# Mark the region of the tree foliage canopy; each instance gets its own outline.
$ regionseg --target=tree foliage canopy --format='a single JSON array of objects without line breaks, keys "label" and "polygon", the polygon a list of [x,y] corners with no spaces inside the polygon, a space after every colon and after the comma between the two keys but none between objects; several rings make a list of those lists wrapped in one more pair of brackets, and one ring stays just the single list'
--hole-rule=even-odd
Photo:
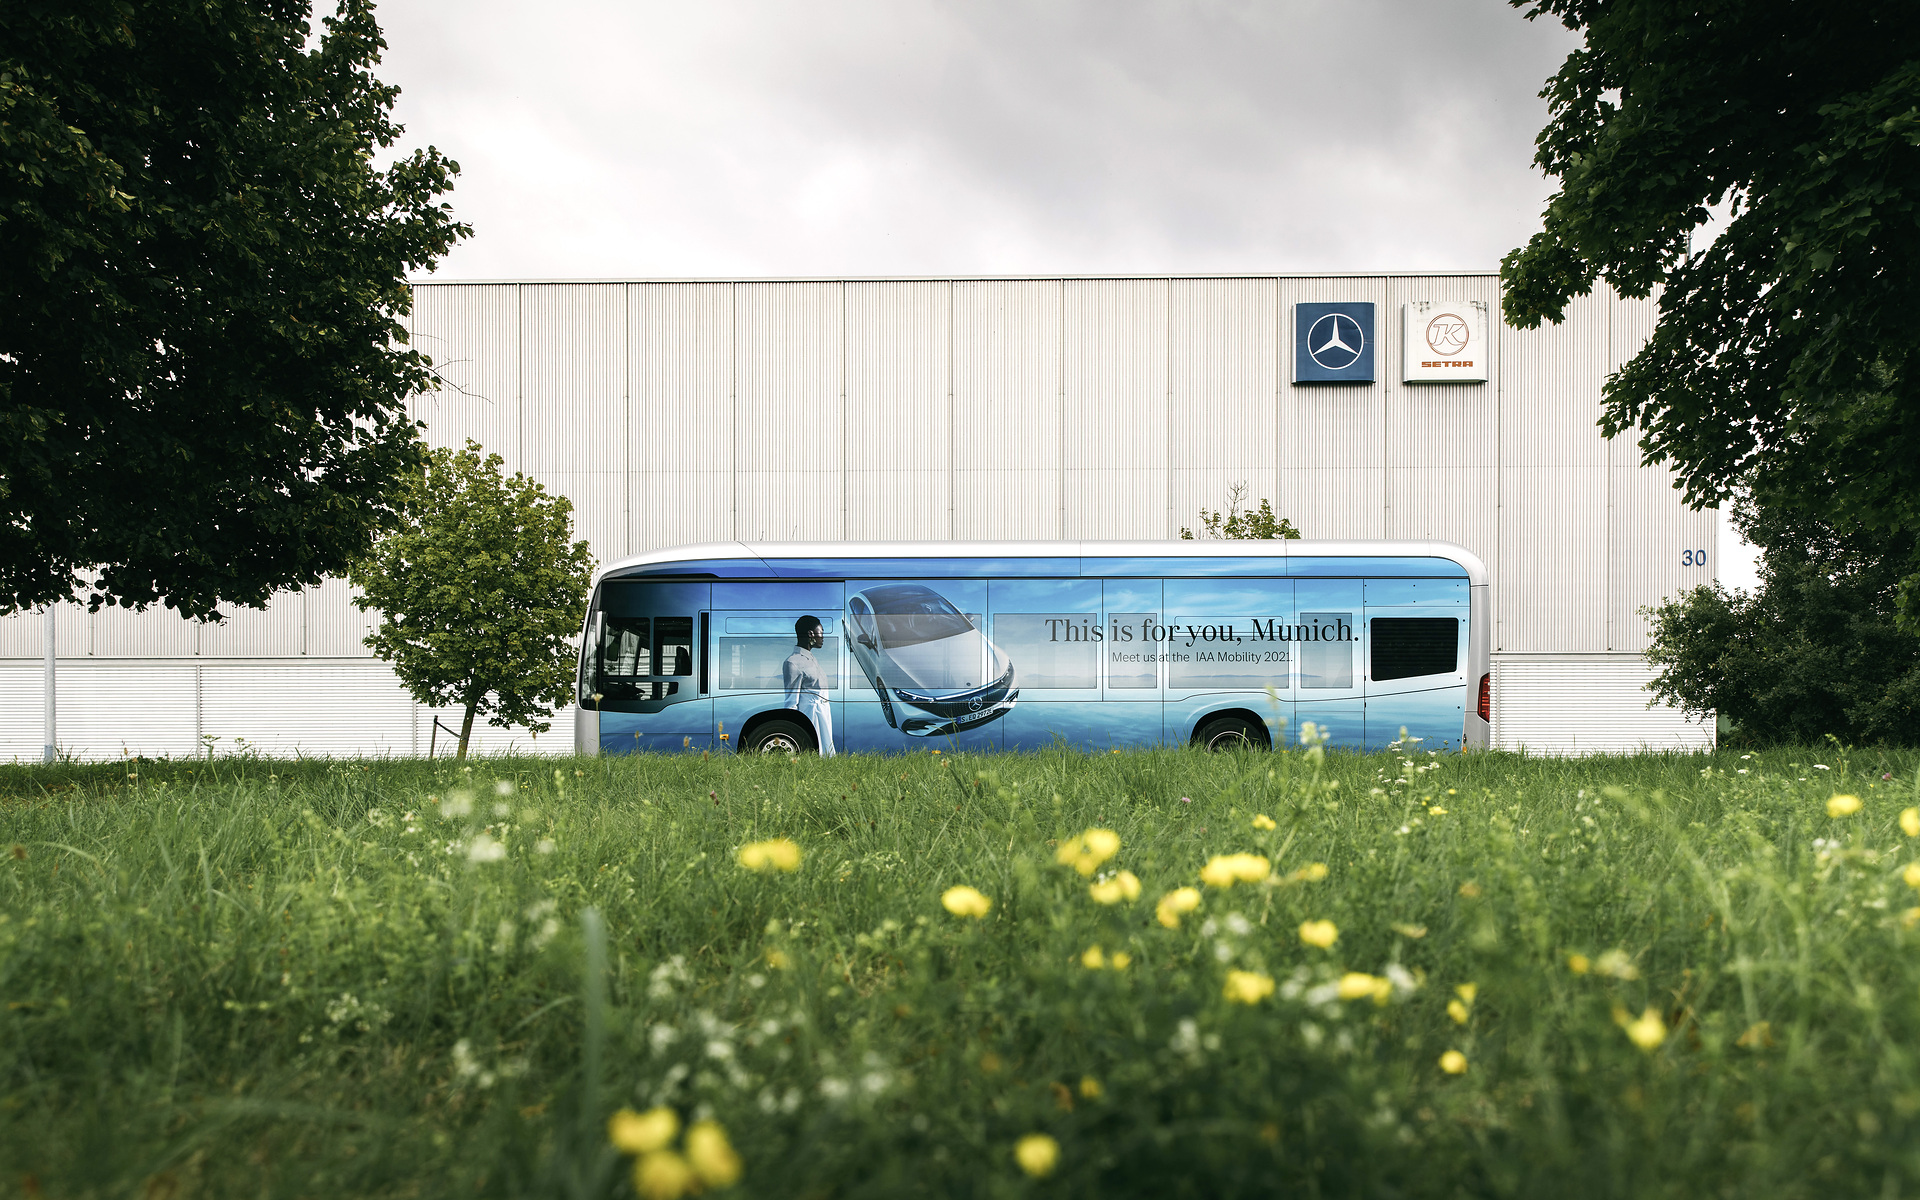
[{"label": "tree foliage canopy", "polygon": [[[1268,500],[1260,499],[1257,508],[1246,504],[1249,488],[1243,480],[1230,485],[1226,511],[1200,509],[1201,527],[1200,540],[1240,539],[1257,540],[1300,539],[1303,535],[1288,519],[1276,517]],[[1190,527],[1181,527],[1182,540],[1195,540],[1196,536]]]},{"label": "tree foliage canopy", "polygon": [[402,132],[389,118],[398,91],[370,74],[384,44],[367,0],[346,0],[312,40],[310,0],[11,0],[0,8],[0,612],[66,597],[90,584],[93,605],[165,603],[191,616],[210,616],[220,602],[262,605],[271,592],[342,572],[392,516],[392,493],[422,453],[403,402],[430,380],[429,361],[406,347],[407,273],[429,267],[468,231],[438,202],[458,168],[429,147],[378,170],[371,160]]},{"label": "tree foliage canopy", "polygon": [[577,645],[594,564],[587,542],[571,540],[571,503],[521,474],[503,475],[503,460],[469,441],[463,450],[437,449],[405,492],[403,526],[381,538],[349,576],[364,593],[354,603],[381,611],[384,620],[365,643],[388,662],[416,700],[427,706],[463,708],[458,754],[464,758],[476,714],[500,728],[522,723],[537,733],[549,729],[548,715],[573,699]]},{"label": "tree foliage canopy", "polygon": [[[1628,297],[1660,290],[1658,322],[1650,341],[1606,386],[1603,427],[1608,436],[1637,428],[1648,461],[1672,463],[1691,503],[1705,506],[1748,488],[1764,503],[1832,523],[1886,531],[1920,531],[1920,323],[1914,320],[1913,285],[1920,276],[1920,4],[1899,0],[1834,5],[1786,0],[1509,0],[1532,18],[1551,14],[1586,38],[1545,89],[1552,117],[1539,137],[1536,164],[1560,181],[1537,235],[1503,261],[1506,320],[1523,328],[1562,318],[1568,303],[1604,278]],[[1731,221],[1713,244],[1692,251],[1689,236],[1724,201]]]},{"label": "tree foliage canopy", "polygon": [[1813,742],[1830,735],[1851,743],[1920,745],[1920,638],[1896,627],[1895,593],[1901,571],[1914,550],[1912,535],[1850,532],[1747,501],[1735,510],[1748,538],[1762,548],[1762,585],[1758,593],[1730,592],[1716,585],[1697,588],[1655,609],[1649,660],[1661,670],[1651,689],[1666,702],[1698,715],[1722,714],[1734,721],[1739,738],[1756,743]]}]

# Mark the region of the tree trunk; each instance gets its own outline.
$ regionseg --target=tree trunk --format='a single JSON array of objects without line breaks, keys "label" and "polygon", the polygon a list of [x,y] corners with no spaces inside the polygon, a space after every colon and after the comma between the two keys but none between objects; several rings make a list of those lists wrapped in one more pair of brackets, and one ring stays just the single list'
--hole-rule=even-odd
[{"label": "tree trunk", "polygon": [[456,761],[463,761],[467,755],[470,735],[478,703],[479,696],[470,699],[467,704],[460,733]]}]

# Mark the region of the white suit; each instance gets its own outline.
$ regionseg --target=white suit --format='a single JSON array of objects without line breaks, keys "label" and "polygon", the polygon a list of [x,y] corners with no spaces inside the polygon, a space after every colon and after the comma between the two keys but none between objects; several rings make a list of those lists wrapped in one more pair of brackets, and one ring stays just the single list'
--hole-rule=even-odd
[{"label": "white suit", "polygon": [[834,756],[832,720],[828,698],[829,678],[811,651],[803,646],[797,646],[783,662],[782,672],[786,695],[786,707],[797,711],[812,722],[818,738],[820,754],[824,757]]}]

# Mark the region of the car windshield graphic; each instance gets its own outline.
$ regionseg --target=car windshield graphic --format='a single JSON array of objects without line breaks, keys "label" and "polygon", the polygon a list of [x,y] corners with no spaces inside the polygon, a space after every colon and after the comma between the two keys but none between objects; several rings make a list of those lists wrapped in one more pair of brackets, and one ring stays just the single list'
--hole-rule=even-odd
[{"label": "car windshield graphic", "polygon": [[872,589],[863,594],[873,603],[877,636],[881,649],[892,649],[921,644],[973,632],[973,625],[944,598],[929,589],[915,585],[899,585]]}]

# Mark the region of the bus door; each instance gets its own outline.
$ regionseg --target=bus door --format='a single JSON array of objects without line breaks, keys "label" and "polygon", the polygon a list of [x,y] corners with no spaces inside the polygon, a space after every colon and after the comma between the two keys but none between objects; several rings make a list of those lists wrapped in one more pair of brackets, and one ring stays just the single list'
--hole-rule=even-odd
[{"label": "bus door", "polygon": [[623,753],[711,746],[713,706],[704,683],[705,658],[700,633],[711,599],[711,584],[611,580],[602,583],[589,617],[580,684],[580,706],[598,711],[601,753]]},{"label": "bus door", "polygon": [[1301,578],[1294,580],[1294,612],[1292,628],[1297,677],[1294,740],[1310,721],[1327,736],[1328,748],[1361,749],[1365,744],[1366,724],[1364,670],[1362,651],[1364,601],[1363,584],[1359,579]]},{"label": "bus door", "polygon": [[716,723],[735,747],[745,724],[755,715],[788,706],[783,665],[799,646],[796,626],[809,616],[820,622],[822,645],[810,651],[825,676],[834,749],[849,749],[845,715],[844,585],[836,581],[795,581],[718,582],[714,586],[714,606],[711,616],[713,655],[712,680]]},{"label": "bus door", "polygon": [[1154,630],[1164,627],[1163,586],[1158,579],[1109,579],[1102,582],[1105,641],[1101,644],[1102,686],[1100,711],[1091,722],[1095,746],[1144,746],[1163,742],[1163,646],[1152,640]]},{"label": "bus door", "polygon": [[1005,657],[1013,671],[1017,695],[999,719],[1003,749],[1038,749],[1052,744],[1057,737],[1080,749],[1105,749],[1116,732],[1106,720],[1101,701],[1100,664],[1103,641],[1101,580],[1072,578],[1068,579],[996,579],[989,582],[988,642]]},{"label": "bus door", "polygon": [[1264,724],[1277,745],[1294,723],[1288,710],[1293,697],[1292,675],[1297,649],[1280,635],[1294,605],[1295,581],[1284,579],[1211,578],[1207,579],[1168,579],[1163,582],[1165,625],[1152,638],[1165,669],[1164,741],[1183,746],[1210,715],[1230,709],[1250,714]]},{"label": "bus door", "polygon": [[1460,750],[1468,696],[1469,587],[1466,579],[1418,578],[1378,578],[1365,580],[1367,655],[1366,743],[1369,750],[1384,749],[1399,738],[1402,727],[1412,739],[1407,750]]}]

